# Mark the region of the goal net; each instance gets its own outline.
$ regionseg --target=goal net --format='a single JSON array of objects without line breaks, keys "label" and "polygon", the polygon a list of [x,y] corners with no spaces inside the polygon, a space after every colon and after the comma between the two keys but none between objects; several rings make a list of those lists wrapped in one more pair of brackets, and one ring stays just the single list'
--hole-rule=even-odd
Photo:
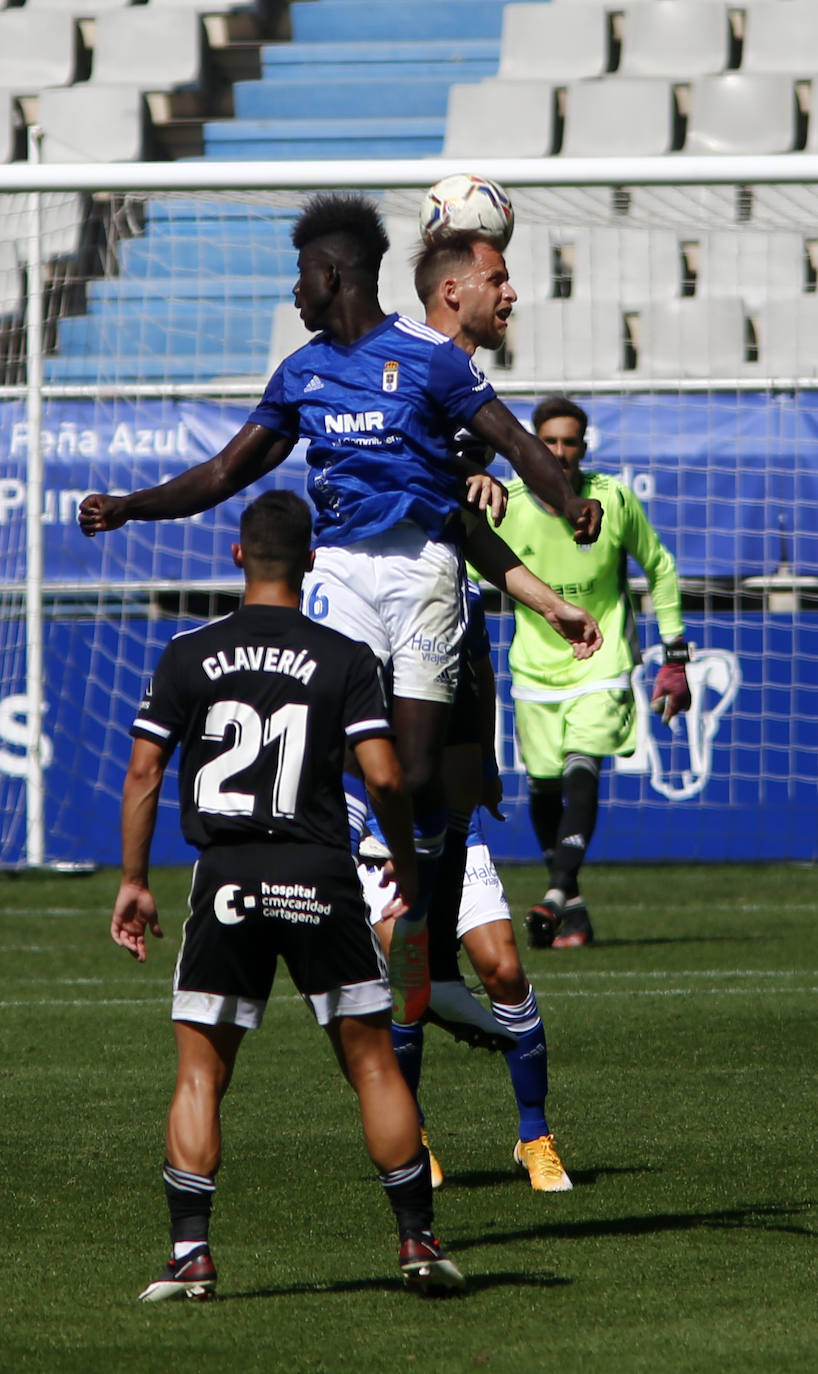
[{"label": "goal net", "polygon": [[[537,399],[554,390],[566,391],[590,413],[588,466],[618,476],[635,490],[680,569],[687,634],[697,647],[690,674],[694,708],[669,729],[646,706],[661,651],[643,574],[629,569],[645,659],[633,676],[640,730],[636,755],[605,767],[600,820],[590,857],[610,861],[814,860],[818,766],[818,405],[814,367],[818,352],[818,193],[812,184],[773,184],[749,175],[739,184],[650,181],[635,184],[609,159],[605,182],[547,185],[510,163],[477,168],[509,186],[517,221],[507,257],[518,300],[503,351],[479,359],[499,392],[525,424]],[[136,525],[88,542],[75,525],[78,502],[90,490],[125,491],[160,482],[217,451],[243,423],[277,362],[308,338],[291,303],[296,261],[289,230],[311,187],[302,166],[272,191],[224,166],[221,185],[194,185],[192,165],[174,169],[183,190],[162,190],[158,172],[140,188],[137,168],[86,168],[71,186],[69,167],[32,177],[38,203],[0,168],[0,431],[0,636],[0,864],[118,862],[118,802],[130,748],[128,726],[161,649],[174,632],[234,606],[240,585],[229,555],[240,512],[253,490],[194,520]],[[453,165],[413,163],[370,168],[321,165],[325,186],[362,185],[379,200],[392,243],[380,280],[383,305],[418,315],[409,264],[421,191]],[[488,827],[499,860],[536,858],[523,772],[515,743],[507,659],[514,615],[499,595],[487,594],[498,687],[498,746],[509,821]],[[153,850],[155,862],[186,862],[170,776]],[[267,482],[304,490],[304,456],[298,449]]]}]

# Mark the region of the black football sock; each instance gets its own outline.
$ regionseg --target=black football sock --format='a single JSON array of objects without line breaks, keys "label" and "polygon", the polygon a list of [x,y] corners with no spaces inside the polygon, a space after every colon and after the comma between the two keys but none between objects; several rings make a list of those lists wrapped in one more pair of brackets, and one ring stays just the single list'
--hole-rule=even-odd
[{"label": "black football sock", "polygon": [[550,870],[558,832],[563,813],[562,778],[542,778],[528,777],[529,797],[529,811],[531,822],[541,850],[544,862]]},{"label": "black football sock", "polygon": [[418,1154],[401,1167],[379,1176],[397,1221],[401,1242],[409,1235],[419,1236],[432,1230],[433,1210],[431,1175],[428,1149],[423,1145]]},{"label": "black football sock", "polygon": [[449,981],[459,979],[460,973],[457,956],[457,927],[466,863],[466,846],[469,818],[461,813],[450,813],[444,846],[438,865],[428,911],[429,955],[430,978],[435,981]]},{"label": "black football sock", "polygon": [[577,753],[569,755],[566,761],[562,782],[564,801],[564,808],[551,863],[551,886],[562,890],[568,900],[578,895],[578,876],[595,828],[598,811],[598,800],[601,759]]},{"label": "black football sock", "polygon": [[215,1187],[213,1176],[203,1176],[175,1168],[166,1159],[163,1170],[163,1177],[171,1221],[171,1239],[174,1246],[194,1242],[207,1245],[210,1218]]}]

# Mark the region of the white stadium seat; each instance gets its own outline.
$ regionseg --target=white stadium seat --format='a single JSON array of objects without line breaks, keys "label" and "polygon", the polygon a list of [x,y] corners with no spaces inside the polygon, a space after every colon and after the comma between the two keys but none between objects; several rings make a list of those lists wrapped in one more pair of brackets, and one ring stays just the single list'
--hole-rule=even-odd
[{"label": "white stadium seat", "polygon": [[796,297],[805,287],[805,243],[801,233],[776,231],[764,232],[743,229],[739,231],[714,231],[702,233],[695,246],[697,266],[696,296],[739,296],[748,307],[754,307],[769,299]]},{"label": "white stadium seat", "polygon": [[30,10],[63,11],[79,19],[93,18],[104,11],[124,8],[133,3],[133,0],[26,0],[26,8]]},{"label": "white stadium seat", "polygon": [[779,73],[797,77],[813,76],[818,70],[818,8],[813,0],[753,0],[740,6],[744,12],[744,34],[741,66],[744,73]]},{"label": "white stadium seat", "polygon": [[17,316],[21,312],[23,296],[21,271],[15,246],[12,242],[0,240],[0,321],[6,318]]},{"label": "white stadium seat", "polygon": [[273,311],[270,348],[268,360],[268,371],[271,375],[283,359],[306,344],[313,336],[305,327],[294,305],[288,302],[275,305]]},{"label": "white stadium seat", "polygon": [[758,373],[760,378],[780,378],[815,377],[818,370],[818,296],[812,294],[790,299],[770,300],[752,314],[758,346],[758,361],[750,370]]},{"label": "white stadium seat", "polygon": [[579,6],[563,4],[512,4],[504,6],[499,74],[503,78],[539,78],[561,84],[570,79],[601,76],[607,71],[609,58],[608,17],[605,5],[601,3],[585,3]]},{"label": "white stadium seat", "polygon": [[569,83],[566,90],[565,129],[561,152],[564,157],[663,155],[672,149],[674,117],[673,91],[669,82],[649,79],[639,80],[607,78],[601,81],[580,81]]},{"label": "white stadium seat", "polygon": [[730,55],[731,35],[727,6],[718,7],[708,0],[640,0],[624,7],[621,56],[617,74],[629,77],[659,77],[679,81],[721,72],[727,67]]},{"label": "white stadium seat", "polygon": [[797,127],[797,105],[794,81],[785,76],[730,73],[722,76],[704,77],[691,83],[688,123],[683,153],[697,155],[764,155],[791,152],[795,147]]},{"label": "white stadium seat", "polygon": [[0,12],[0,86],[21,95],[34,94],[44,86],[68,86],[74,81],[76,72],[77,34],[73,17],[69,12],[61,13],[32,12],[26,7]]},{"label": "white stadium seat", "polygon": [[92,76],[92,85],[113,86],[121,83],[147,92],[160,91],[176,86],[196,86],[200,82],[202,70],[203,31],[199,15],[193,9],[171,8],[152,9],[149,5],[103,14],[97,20]]},{"label": "white stadium seat", "polygon": [[681,277],[681,258],[678,235],[670,230],[653,230],[613,227],[599,227],[550,232],[552,243],[560,246],[567,265],[571,270],[571,295],[573,299],[592,298],[601,301],[616,302],[624,307],[648,298],[671,298],[680,295]]},{"label": "white stadium seat", "polygon": [[742,301],[734,299],[682,299],[668,302],[651,302],[638,311],[632,325],[636,357],[635,376],[656,380],[718,377],[731,378],[741,376],[745,370],[746,344],[746,318]]},{"label": "white stadium seat", "polygon": [[450,87],[443,154],[447,157],[538,157],[547,155],[552,151],[554,135],[554,97],[551,87],[542,81],[488,78],[478,83],[456,84]]},{"label": "white stadium seat", "polygon": [[385,216],[385,224],[390,242],[390,248],[382,262],[379,283],[379,292],[384,308],[389,311],[397,309],[397,302],[413,301],[412,313],[416,314],[422,309],[414,290],[411,257],[421,244],[417,215],[412,214],[399,216],[389,215]]},{"label": "white stadium seat", "polygon": [[[82,196],[75,192],[43,192],[40,197],[40,210],[43,254],[46,259],[73,254],[78,250],[82,225]],[[23,193],[0,195],[0,240],[12,243],[20,261],[25,261],[30,234],[30,197]]]},{"label": "white stadium seat", "polygon": [[13,159],[15,151],[17,122],[19,118],[14,93],[6,88],[0,88],[0,163],[7,163]]},{"label": "white stadium seat", "polygon": [[623,366],[624,336],[621,313],[615,305],[586,300],[520,301],[515,305],[507,335],[507,347],[511,357],[511,366],[507,369],[498,367],[492,354],[481,354],[481,364],[491,378],[531,382],[535,385],[602,378],[620,375]]},{"label": "white stadium seat", "polygon": [[43,152],[45,162],[120,161],[140,160],[145,154],[145,112],[143,94],[133,87],[120,86],[102,87],[87,83],[70,88],[41,91],[39,102],[39,122],[44,131]]}]

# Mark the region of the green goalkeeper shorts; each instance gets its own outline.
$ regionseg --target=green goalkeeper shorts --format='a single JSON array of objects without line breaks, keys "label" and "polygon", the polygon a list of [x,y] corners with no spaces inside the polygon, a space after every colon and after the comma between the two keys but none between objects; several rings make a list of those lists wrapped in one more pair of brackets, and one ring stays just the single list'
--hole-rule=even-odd
[{"label": "green goalkeeper shorts", "polygon": [[514,704],[516,730],[527,775],[534,777],[557,777],[561,775],[566,757],[574,751],[596,757],[633,754],[636,744],[636,712],[632,691],[627,690],[602,690],[561,702],[536,702],[516,700]]}]

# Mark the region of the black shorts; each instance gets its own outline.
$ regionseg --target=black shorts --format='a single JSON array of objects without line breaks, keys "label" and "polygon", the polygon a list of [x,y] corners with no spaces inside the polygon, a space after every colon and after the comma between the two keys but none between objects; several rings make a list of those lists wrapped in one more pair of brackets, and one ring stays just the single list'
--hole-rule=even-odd
[{"label": "black shorts", "polygon": [[185,925],[174,978],[172,1019],[214,1025],[224,1021],[251,1029],[259,1025],[271,991],[279,954],[284,960],[296,986],[322,1026],[339,1015],[366,1015],[392,1006],[385,961],[367,918],[352,856],[339,849],[313,845],[269,843],[213,845],[202,853],[194,868],[189,917]]}]

